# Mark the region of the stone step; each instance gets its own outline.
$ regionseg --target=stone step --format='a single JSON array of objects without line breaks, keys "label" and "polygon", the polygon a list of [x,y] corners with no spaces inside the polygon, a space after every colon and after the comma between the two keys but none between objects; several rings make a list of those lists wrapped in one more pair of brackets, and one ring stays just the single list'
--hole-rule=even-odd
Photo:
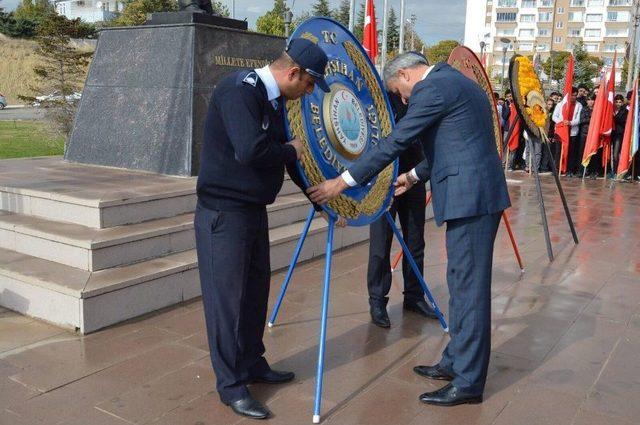
[{"label": "stone step", "polygon": [[160,218],[170,217],[194,211],[196,202],[195,187],[196,179],[159,175],[145,172],[69,163],[58,157],[3,160],[0,172],[0,210],[39,217],[53,221],[67,222],[94,228],[107,228],[127,224],[139,223]]},{"label": "stone step", "polygon": [[[83,333],[88,333],[131,318],[199,296],[200,290],[197,268],[196,254],[194,249],[130,265],[92,272],[68,266],[14,251],[0,248],[0,305],[18,312],[45,320],[66,328],[76,329]],[[273,271],[286,267],[289,263],[304,223],[299,222],[270,230],[271,266]],[[324,254],[327,225],[323,218],[315,218],[298,261],[304,261]],[[336,229],[334,236],[334,249],[339,249],[364,240],[368,237],[368,227],[352,228]]]},{"label": "stone step", "polygon": [[[0,247],[32,256],[88,271],[96,271],[121,266],[195,248],[193,228],[193,213],[182,214],[174,217],[153,220],[140,223],[100,229],[75,224],[52,221],[33,216],[0,211]],[[303,195],[280,196],[276,202],[268,207],[270,227],[274,228],[304,220],[309,212],[310,204]]]}]

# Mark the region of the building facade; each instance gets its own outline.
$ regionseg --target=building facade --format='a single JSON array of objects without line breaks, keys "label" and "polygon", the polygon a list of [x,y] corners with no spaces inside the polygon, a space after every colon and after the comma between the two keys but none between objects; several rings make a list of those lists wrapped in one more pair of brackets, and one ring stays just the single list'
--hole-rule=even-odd
[{"label": "building facade", "polygon": [[619,81],[627,45],[632,29],[633,0],[467,0],[465,32],[465,44],[479,54],[484,42],[485,63],[492,76],[499,76],[503,69],[503,62],[506,76],[509,60],[514,53],[529,55],[537,53],[544,62],[549,56],[551,51],[571,51],[577,41],[582,40],[587,51],[591,54],[602,58],[606,66],[611,66],[615,53],[617,53],[617,80]]},{"label": "building facade", "polygon": [[121,1],[113,0],[60,0],[55,2],[55,8],[58,14],[63,15],[69,19],[74,19],[79,18],[84,21],[92,23],[108,21],[115,18],[120,11],[122,11],[124,5]]}]

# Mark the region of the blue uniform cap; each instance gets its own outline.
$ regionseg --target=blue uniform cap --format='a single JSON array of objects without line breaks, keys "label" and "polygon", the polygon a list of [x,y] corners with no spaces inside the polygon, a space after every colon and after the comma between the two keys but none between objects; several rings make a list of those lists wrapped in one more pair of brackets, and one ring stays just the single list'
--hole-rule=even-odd
[{"label": "blue uniform cap", "polygon": [[326,53],[317,45],[311,41],[303,38],[295,38],[290,40],[285,50],[292,60],[308,73],[315,78],[315,82],[323,91],[328,93],[331,90],[324,79],[325,70],[328,60]]}]

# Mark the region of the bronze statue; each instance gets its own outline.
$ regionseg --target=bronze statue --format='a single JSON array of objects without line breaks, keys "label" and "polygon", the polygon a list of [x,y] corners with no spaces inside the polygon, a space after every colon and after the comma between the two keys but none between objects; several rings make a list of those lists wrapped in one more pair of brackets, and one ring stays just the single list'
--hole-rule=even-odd
[{"label": "bronze statue", "polygon": [[209,15],[218,16],[220,15],[213,11],[211,0],[178,0],[179,11],[187,11],[207,14]]}]

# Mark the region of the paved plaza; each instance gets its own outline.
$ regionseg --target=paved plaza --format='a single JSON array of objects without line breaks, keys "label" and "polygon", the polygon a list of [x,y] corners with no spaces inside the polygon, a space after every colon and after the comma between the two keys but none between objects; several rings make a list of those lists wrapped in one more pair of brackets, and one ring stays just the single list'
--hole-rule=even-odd
[{"label": "paved plaza", "polygon": [[[521,274],[503,225],[498,234],[494,259],[492,355],[484,403],[449,408],[426,406],[417,401],[421,393],[439,388],[443,382],[425,380],[412,372],[413,365],[436,363],[448,339],[437,323],[403,311],[401,271],[395,272],[389,309],[392,326],[388,331],[370,324],[366,292],[367,242],[338,252],[334,258],[322,413],[324,424],[411,425],[434,424],[557,425],[637,425],[640,412],[640,187],[636,184],[570,179],[563,182],[581,242],[575,247],[551,176],[543,176],[543,188],[556,259],[548,263],[533,179],[522,173],[507,175],[513,206],[508,212],[527,270]],[[255,423],[237,416],[219,402],[209,360],[201,301],[175,306],[86,336],[82,336],[0,308],[0,425],[118,425],[135,424],[180,425],[218,425]],[[302,264],[294,275],[276,327],[265,331],[266,356],[274,368],[296,371],[295,382],[281,386],[253,385],[250,391],[275,413],[269,424],[311,424],[315,381],[323,258]],[[443,310],[447,312],[446,265],[444,229],[427,222],[425,276]],[[273,274],[270,307],[275,301],[284,272]]]}]

